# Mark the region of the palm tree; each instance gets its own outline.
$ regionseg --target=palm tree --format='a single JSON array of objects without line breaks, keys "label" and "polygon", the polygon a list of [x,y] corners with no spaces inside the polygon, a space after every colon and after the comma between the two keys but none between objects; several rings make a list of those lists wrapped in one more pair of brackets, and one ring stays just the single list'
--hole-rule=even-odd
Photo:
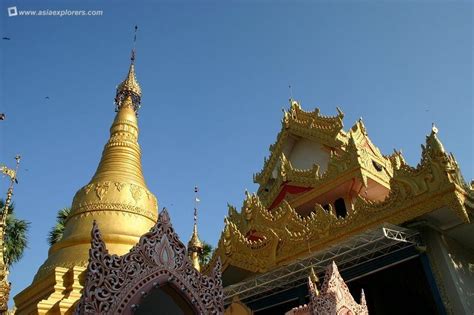
[{"label": "palm tree", "polygon": [[56,224],[50,231],[48,237],[48,242],[51,246],[53,245],[62,239],[63,234],[65,225],[65,223],[69,215],[71,209],[69,207],[65,207],[65,208],[59,210],[57,214],[57,219]]},{"label": "palm tree", "polygon": [[[23,257],[24,251],[27,247],[27,235],[30,223],[25,220],[17,219],[14,214],[14,205],[12,202],[9,206],[6,222],[4,241],[5,250],[4,255],[4,260],[6,265],[9,266],[17,262]],[[2,212],[4,210],[5,204],[4,200],[0,198],[0,208]]]},{"label": "palm tree", "polygon": [[210,260],[214,251],[214,250],[213,246],[208,243],[204,241],[203,242],[203,247],[202,251],[199,255],[199,261],[201,266],[205,265],[205,264],[209,263]]}]

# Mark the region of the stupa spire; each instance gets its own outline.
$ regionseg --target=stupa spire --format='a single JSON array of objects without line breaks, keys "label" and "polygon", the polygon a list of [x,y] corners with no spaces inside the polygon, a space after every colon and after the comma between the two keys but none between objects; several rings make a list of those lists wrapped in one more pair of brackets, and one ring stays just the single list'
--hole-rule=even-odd
[{"label": "stupa spire", "polygon": [[94,219],[101,227],[102,234],[110,253],[121,255],[129,251],[131,247],[137,243],[141,235],[148,231],[155,223],[158,217],[158,206],[156,198],[147,188],[143,174],[141,162],[141,151],[138,141],[139,130],[137,112],[140,103],[141,91],[135,76],[134,62],[135,58],[133,48],[130,68],[126,78],[117,88],[116,101],[116,114],[110,130],[110,137],[104,147],[101,159],[96,171],[89,183],[77,192],[73,200],[70,214],[66,222],[62,239],[50,248],[48,258],[38,272],[35,279],[41,278],[57,267],[86,266],[88,258],[88,251],[90,244],[90,232]]}]

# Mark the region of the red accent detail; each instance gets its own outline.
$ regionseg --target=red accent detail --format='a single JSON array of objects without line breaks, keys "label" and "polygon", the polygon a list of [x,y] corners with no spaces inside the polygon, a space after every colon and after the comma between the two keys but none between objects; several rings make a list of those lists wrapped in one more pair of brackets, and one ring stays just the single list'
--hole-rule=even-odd
[{"label": "red accent detail", "polygon": [[255,234],[258,231],[254,230],[251,230],[246,233],[246,238],[251,241],[258,241],[263,239],[264,238]]},{"label": "red accent detail", "polygon": [[285,198],[287,194],[296,194],[308,191],[312,189],[312,187],[302,187],[298,186],[288,185],[285,183],[283,183],[280,192],[273,202],[269,208],[269,210],[271,210],[281,203],[281,201]]}]

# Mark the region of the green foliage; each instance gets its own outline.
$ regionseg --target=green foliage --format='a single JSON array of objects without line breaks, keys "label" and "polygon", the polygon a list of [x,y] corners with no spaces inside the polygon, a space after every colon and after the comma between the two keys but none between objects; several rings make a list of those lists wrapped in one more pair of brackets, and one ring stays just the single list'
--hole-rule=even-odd
[{"label": "green foliage", "polygon": [[56,225],[53,227],[51,229],[48,236],[48,242],[51,247],[53,245],[62,239],[63,234],[65,226],[65,223],[70,213],[71,208],[67,207],[66,208],[60,209],[57,214],[57,218]]},{"label": "green foliage", "polygon": [[212,256],[215,249],[214,250],[213,246],[208,243],[204,241],[203,244],[203,249],[199,256],[199,261],[201,266],[202,266],[208,263],[210,260]]},{"label": "green foliage", "polygon": [[[4,241],[5,247],[4,259],[6,264],[9,266],[17,262],[23,257],[24,251],[27,247],[27,235],[30,223],[28,221],[19,219],[15,217],[14,210],[14,204],[12,203],[9,207],[8,216],[7,216]],[[0,199],[0,208],[2,212],[5,205],[4,200]]]}]

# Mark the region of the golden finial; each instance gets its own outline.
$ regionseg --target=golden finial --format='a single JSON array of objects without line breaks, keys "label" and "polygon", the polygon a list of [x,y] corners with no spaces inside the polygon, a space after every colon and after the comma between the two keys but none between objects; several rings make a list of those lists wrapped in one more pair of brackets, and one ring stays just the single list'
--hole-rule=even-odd
[{"label": "golden finial", "polygon": [[439,130],[438,129],[435,125],[436,124],[432,123],[431,133],[428,137],[427,135],[427,144],[434,149],[440,152],[445,152],[444,146],[443,145],[439,139],[438,140],[437,134]]},{"label": "golden finial", "polygon": [[[126,79],[121,83],[117,86],[116,97],[115,96],[116,111],[118,111],[124,107],[131,106],[134,110],[137,114],[140,107],[141,99],[141,89],[139,84],[136,78],[134,65],[135,59],[135,50],[136,34],[139,27],[135,26],[135,31],[132,51],[131,52],[131,61],[128,73]],[[125,102],[126,98],[130,97],[131,102]]]}]

